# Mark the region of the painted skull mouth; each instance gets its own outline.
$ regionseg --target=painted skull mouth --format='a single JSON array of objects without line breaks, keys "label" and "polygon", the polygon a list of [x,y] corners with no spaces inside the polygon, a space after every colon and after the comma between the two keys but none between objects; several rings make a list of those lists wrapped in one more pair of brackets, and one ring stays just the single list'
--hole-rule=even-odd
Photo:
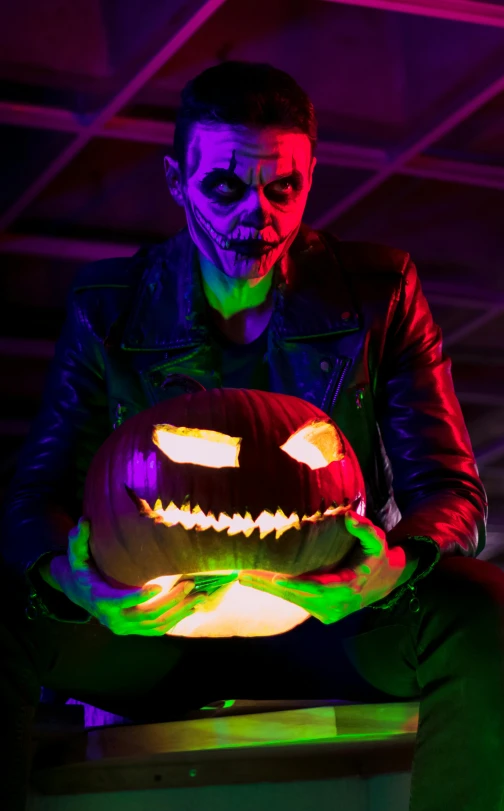
[{"label": "painted skull mouth", "polygon": [[276,242],[271,242],[264,240],[256,230],[243,228],[237,232],[240,236],[246,232],[255,235],[248,238],[238,238],[232,239],[216,231],[211,224],[201,213],[195,205],[194,212],[199,223],[204,229],[215,243],[223,250],[231,250],[244,255],[258,258],[280,245],[282,241]]},{"label": "painted skull mouth", "polygon": [[323,502],[314,514],[300,516],[296,511],[287,516],[279,507],[275,513],[265,509],[254,519],[248,510],[244,515],[235,512],[232,516],[220,511],[217,518],[212,512],[205,513],[197,504],[192,508],[188,499],[179,507],[172,501],[164,508],[159,497],[152,508],[145,499],[138,497],[134,491],[125,484],[125,489],[141,515],[168,527],[181,525],[188,530],[204,531],[210,528],[218,532],[227,531],[228,536],[242,534],[247,538],[258,528],[261,540],[274,531],[276,541],[287,531],[293,528],[299,530],[308,523],[320,523],[328,518],[343,515],[351,510],[356,510],[361,501],[360,496],[352,505],[347,498],[342,506],[333,502],[326,510]]}]

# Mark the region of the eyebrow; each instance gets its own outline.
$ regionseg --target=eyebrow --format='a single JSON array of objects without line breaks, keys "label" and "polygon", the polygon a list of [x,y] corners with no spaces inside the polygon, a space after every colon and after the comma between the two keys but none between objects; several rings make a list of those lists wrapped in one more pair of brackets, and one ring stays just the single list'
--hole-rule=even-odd
[{"label": "eyebrow", "polygon": [[[241,183],[246,185],[243,180],[236,175],[236,173],[225,168],[220,167],[216,167],[203,176],[203,180],[211,179],[219,177],[233,177]],[[276,179],[269,182],[273,183],[279,180],[291,177],[299,182],[303,182],[303,175],[299,170],[295,169],[278,176]]]}]

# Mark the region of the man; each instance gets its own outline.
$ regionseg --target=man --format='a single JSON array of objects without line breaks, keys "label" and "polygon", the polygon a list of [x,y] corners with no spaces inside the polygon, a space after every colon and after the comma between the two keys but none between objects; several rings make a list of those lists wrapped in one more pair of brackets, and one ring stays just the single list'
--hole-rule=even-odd
[{"label": "man", "polygon": [[[342,242],[301,224],[315,169],[316,121],[312,103],[290,76],[267,65],[228,63],[206,70],[184,89],[175,132],[175,159],[166,158],[166,175],[172,197],[184,208],[189,228],[131,259],[99,262],[84,269],[70,290],[68,318],[58,344],[41,412],[32,429],[7,500],[2,545],[9,582],[9,620],[1,628],[8,652],[3,666],[4,728],[11,741],[10,783],[22,809],[20,788],[30,767],[26,755],[29,723],[42,684],[132,718],[159,720],[230,693],[248,698],[420,698],[420,721],[414,762],[411,807],[413,811],[504,809],[504,755],[502,572],[475,558],[485,544],[486,501],[444,353],[413,264],[407,253],[367,244]],[[89,523],[80,517],[85,473],[96,450],[117,424],[162,399],[182,393],[184,386],[261,388],[302,397],[326,411],[343,430],[357,453],[367,486],[366,519],[353,514],[346,521],[357,538],[356,553],[342,571],[293,579],[276,572],[242,572],[242,583],[298,603],[313,616],[289,633],[255,639],[190,639],[165,636],[206,595],[189,593],[192,583],[177,586],[151,609],[141,606],[154,592],[145,588],[118,592],[104,583],[89,558]],[[200,676],[201,695],[186,695],[189,674]],[[24,751],[13,731],[24,720]]]}]

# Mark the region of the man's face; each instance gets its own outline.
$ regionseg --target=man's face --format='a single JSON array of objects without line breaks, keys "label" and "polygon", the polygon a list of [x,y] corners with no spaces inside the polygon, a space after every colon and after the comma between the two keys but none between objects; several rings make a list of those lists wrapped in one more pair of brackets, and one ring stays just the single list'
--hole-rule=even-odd
[{"label": "man's face", "polygon": [[184,207],[191,238],[199,250],[213,265],[232,278],[249,279],[264,277],[291,245],[300,227],[316,161],[311,158],[311,146],[307,135],[271,128],[254,130],[223,125],[208,125],[196,124],[192,129],[187,151],[185,178],[181,178],[177,162],[168,157],[164,161],[170,190],[175,200]]}]

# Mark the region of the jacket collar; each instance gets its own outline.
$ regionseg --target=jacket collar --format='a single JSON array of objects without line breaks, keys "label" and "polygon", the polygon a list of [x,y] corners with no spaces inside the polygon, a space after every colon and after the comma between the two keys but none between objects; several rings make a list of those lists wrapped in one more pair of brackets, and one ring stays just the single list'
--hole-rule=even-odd
[{"label": "jacket collar", "polygon": [[[121,345],[123,349],[145,351],[196,346],[209,340],[207,321],[207,306],[201,279],[196,248],[190,237],[188,229],[184,228],[173,237],[149,251],[146,268],[135,296],[136,301],[126,324]],[[343,270],[332,249],[323,235],[303,224],[287,255],[278,269],[274,281],[274,308],[271,326],[280,340],[296,340],[359,330],[359,320]]]}]

